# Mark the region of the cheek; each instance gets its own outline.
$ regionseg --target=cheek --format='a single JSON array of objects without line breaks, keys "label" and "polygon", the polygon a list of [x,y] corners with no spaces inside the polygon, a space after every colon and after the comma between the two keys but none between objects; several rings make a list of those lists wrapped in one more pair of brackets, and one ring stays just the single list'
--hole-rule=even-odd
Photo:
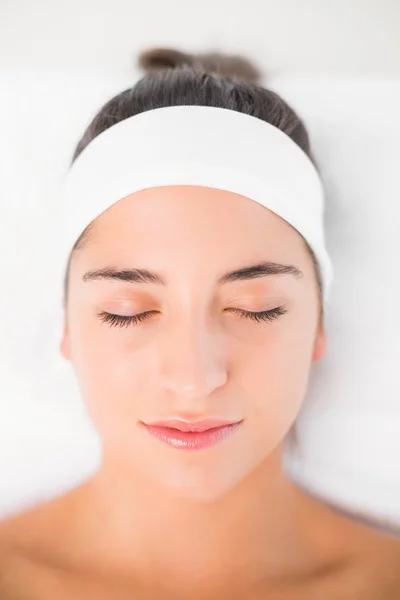
[{"label": "cheek", "polygon": [[297,417],[302,405],[306,393],[312,362],[313,339],[311,327],[300,325],[290,327],[288,322],[287,327],[277,328],[275,333],[259,351],[248,356],[245,366],[241,371],[241,387],[245,389],[246,395],[250,402],[249,407],[254,435],[260,444],[265,446],[266,440],[276,443],[282,439],[290,429]]},{"label": "cheek", "polygon": [[152,379],[149,370],[148,354],[143,349],[130,347],[122,343],[117,331],[110,331],[105,323],[100,326],[96,323],[89,325],[76,321],[71,328],[71,346],[72,360],[85,404],[92,418],[101,430],[110,429],[114,431],[116,423],[139,418],[140,413],[139,406],[146,396],[146,387]]}]

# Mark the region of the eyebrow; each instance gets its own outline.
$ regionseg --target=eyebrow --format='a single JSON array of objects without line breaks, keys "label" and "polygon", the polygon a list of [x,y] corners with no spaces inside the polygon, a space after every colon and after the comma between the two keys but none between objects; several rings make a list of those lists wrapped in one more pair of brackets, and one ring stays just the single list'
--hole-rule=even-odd
[{"label": "eyebrow", "polygon": [[[296,266],[267,261],[261,263],[248,266],[226,273],[217,280],[217,284],[221,285],[232,282],[279,275],[289,275],[298,278],[303,277],[303,272]],[[167,285],[165,279],[158,273],[145,269],[134,268],[128,269],[119,269],[108,267],[100,269],[86,272],[83,276],[84,282],[100,280],[114,280],[140,284],[148,284]]]}]

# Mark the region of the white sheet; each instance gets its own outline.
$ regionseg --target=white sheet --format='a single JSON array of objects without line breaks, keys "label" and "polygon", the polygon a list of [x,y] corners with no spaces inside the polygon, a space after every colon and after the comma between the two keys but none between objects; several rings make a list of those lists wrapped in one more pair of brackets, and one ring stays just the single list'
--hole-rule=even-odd
[{"label": "white sheet", "polygon": [[[400,254],[400,222],[398,169],[400,162],[400,80],[303,79],[282,77],[269,82],[303,116],[308,126],[327,190],[327,247],[332,257],[336,278],[332,287],[331,310],[327,317],[328,351],[324,359],[313,366],[309,389],[296,430],[297,444],[291,435],[286,464],[293,477],[311,490],[351,510],[360,511],[372,518],[400,524],[400,386],[398,372],[400,353],[399,272],[396,261]],[[69,489],[90,475],[98,466],[101,452],[98,439],[82,405],[72,371],[58,353],[63,318],[59,290],[60,267],[57,256],[57,231],[50,226],[55,210],[54,196],[59,180],[67,168],[75,143],[99,107],[109,98],[132,84],[135,78],[109,77],[3,69],[0,73],[0,199],[0,250],[2,279],[0,301],[0,517]]]}]

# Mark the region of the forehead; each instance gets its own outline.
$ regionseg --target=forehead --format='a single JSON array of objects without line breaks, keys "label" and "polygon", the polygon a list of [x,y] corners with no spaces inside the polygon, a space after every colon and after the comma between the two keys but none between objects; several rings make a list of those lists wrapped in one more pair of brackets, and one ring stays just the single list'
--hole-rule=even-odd
[{"label": "forehead", "polygon": [[200,186],[164,186],[141,190],[117,202],[95,220],[93,230],[94,237],[105,246],[119,245],[123,242],[143,247],[162,246],[166,249],[179,243],[185,247],[191,247],[195,244],[218,245],[222,251],[221,244],[234,246],[262,244],[264,249],[269,248],[289,246],[300,248],[301,237],[296,230],[283,219],[264,206],[246,197],[224,190]]},{"label": "forehead", "polygon": [[[137,271],[157,274],[166,285],[147,285],[146,290],[168,290],[172,293],[180,291],[187,297],[194,295],[203,298],[216,289],[245,293],[292,294],[306,302],[314,292],[312,287],[314,267],[301,235],[281,217],[251,199],[229,192],[202,187],[178,186],[165,188],[153,188],[136,193],[121,200],[96,219],[86,242],[78,252],[74,253],[68,277],[76,298],[85,293],[97,295],[106,290],[144,291],[142,274]],[[281,275],[276,273],[276,265],[295,267]],[[238,277],[236,272],[248,269],[252,272]],[[226,285],[223,277],[235,273]],[[98,277],[86,277],[98,273]],[[261,270],[253,268],[262,265]],[[90,283],[93,279],[99,283]]]},{"label": "forehead", "polygon": [[[246,197],[223,190],[198,186],[169,186],[142,190],[117,202],[95,220],[83,248],[75,256],[73,272],[73,278],[84,279],[85,274],[103,270],[124,271],[134,268],[159,273],[166,282],[204,282],[217,279],[223,274],[252,265],[268,262],[294,266],[304,273],[311,272],[311,265],[299,233],[283,219],[265,207]],[[294,286],[297,275],[283,278]],[[267,277],[271,284],[275,281],[278,286],[281,277]],[[251,275],[247,280],[258,276]]]}]

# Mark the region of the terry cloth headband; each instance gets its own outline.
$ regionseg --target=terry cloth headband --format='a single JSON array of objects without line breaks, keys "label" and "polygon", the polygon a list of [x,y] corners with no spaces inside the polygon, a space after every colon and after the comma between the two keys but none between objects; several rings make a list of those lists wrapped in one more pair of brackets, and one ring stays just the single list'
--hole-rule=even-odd
[{"label": "terry cloth headband", "polygon": [[333,268],[325,246],[324,223],[324,190],[319,174],[309,157],[287,134],[261,119],[229,109],[194,105],[182,105],[154,109],[132,116],[112,126],[95,137],[75,160],[65,177],[62,187],[62,256],[66,267],[73,246],[86,227],[97,217],[119,200],[135,192],[152,187],[174,185],[195,185],[221,189],[242,195],[259,203],[283,218],[305,238],[314,252],[321,271],[324,305],[327,301],[333,277]]}]

